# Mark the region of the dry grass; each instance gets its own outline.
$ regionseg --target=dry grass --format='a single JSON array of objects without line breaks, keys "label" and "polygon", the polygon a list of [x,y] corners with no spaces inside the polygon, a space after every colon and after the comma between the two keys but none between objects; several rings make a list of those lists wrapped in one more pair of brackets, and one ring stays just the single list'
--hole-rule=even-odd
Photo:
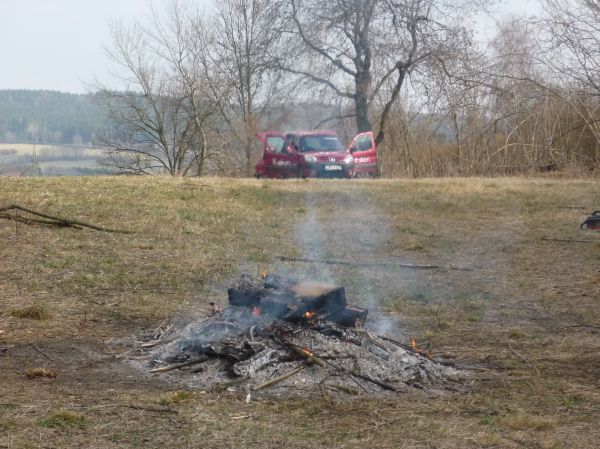
[{"label": "dry grass", "polygon": [[47,305],[42,303],[37,302],[29,306],[23,308],[17,309],[13,309],[11,313],[14,317],[20,318],[24,318],[38,320],[46,320],[51,319],[52,315]]},{"label": "dry grass", "polygon": [[35,367],[33,368],[28,368],[26,371],[26,376],[30,378],[44,378],[51,379],[57,377],[57,372],[53,369],[41,367]]},{"label": "dry grass", "polygon": [[[0,329],[6,331],[0,337],[0,447],[215,447],[473,448],[490,447],[591,448],[599,441],[600,397],[597,380],[600,376],[600,276],[600,236],[577,230],[586,213],[599,208],[600,184],[594,180],[506,179],[475,179],[344,181],[265,181],[220,179],[110,178],[1,179],[0,202],[20,203],[31,208],[109,227],[131,229],[132,235],[32,226],[0,220]],[[164,318],[201,316],[210,309],[209,301],[225,304],[228,281],[242,270],[252,273],[275,269],[343,282],[352,301],[370,306],[370,321],[389,328],[405,342],[414,336],[419,345],[474,370],[474,380],[462,392],[431,396],[415,393],[389,400],[316,398],[294,399],[254,397],[251,404],[244,403],[245,393],[175,391],[158,377],[146,378],[114,360],[119,355],[108,342],[155,328]],[[276,255],[322,257],[359,262],[387,262],[383,267],[322,266],[276,262]],[[32,382],[22,375],[24,366],[43,366],[48,363],[62,374],[50,382]],[[41,420],[54,416],[61,409],[85,418],[85,426],[40,426]],[[44,304],[52,316],[45,320],[21,319],[18,315],[28,304]],[[439,264],[443,269],[417,272],[394,267],[394,260]],[[598,243],[559,242],[542,238],[591,239]]]}]

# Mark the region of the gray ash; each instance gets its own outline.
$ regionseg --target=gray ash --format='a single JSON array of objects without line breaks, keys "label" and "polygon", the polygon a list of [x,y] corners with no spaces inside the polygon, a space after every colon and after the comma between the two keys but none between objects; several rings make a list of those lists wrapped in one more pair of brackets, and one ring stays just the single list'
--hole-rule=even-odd
[{"label": "gray ash", "polygon": [[152,339],[140,345],[149,361],[138,366],[142,369],[182,386],[207,390],[225,388],[233,388],[245,394],[255,393],[317,395],[324,393],[346,395],[362,394],[377,395],[395,395],[413,388],[433,390],[456,389],[466,377],[465,373],[433,361],[427,353],[403,344],[389,337],[375,335],[363,327],[367,311],[347,304],[344,287],[272,276],[257,280],[245,276],[233,285],[228,292],[231,306],[203,320],[191,322],[180,330],[170,326],[166,331],[152,332]]}]

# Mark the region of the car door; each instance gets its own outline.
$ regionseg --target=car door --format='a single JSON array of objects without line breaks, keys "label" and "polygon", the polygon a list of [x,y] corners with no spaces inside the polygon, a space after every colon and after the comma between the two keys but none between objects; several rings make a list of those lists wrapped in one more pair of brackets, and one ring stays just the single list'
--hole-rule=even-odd
[{"label": "car door", "polygon": [[369,131],[356,135],[347,151],[353,156],[354,162],[353,176],[379,176],[379,173],[377,161],[377,152],[373,132]]},{"label": "car door", "polygon": [[262,141],[264,145],[263,158],[263,164],[265,175],[271,178],[280,178],[297,177],[299,174],[299,157],[297,153],[290,148],[284,135],[280,133],[272,132],[260,133],[258,136]]}]

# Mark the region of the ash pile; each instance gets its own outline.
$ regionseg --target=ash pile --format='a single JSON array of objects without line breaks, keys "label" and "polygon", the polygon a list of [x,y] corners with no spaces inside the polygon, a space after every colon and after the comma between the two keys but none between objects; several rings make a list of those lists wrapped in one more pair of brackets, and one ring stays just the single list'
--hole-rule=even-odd
[{"label": "ash pile", "polygon": [[143,367],[146,371],[180,385],[207,390],[224,389],[246,393],[249,400],[251,392],[266,391],[272,394],[303,395],[311,394],[370,395],[394,395],[414,388],[432,390],[455,389],[463,375],[454,368],[434,361],[428,352],[402,343],[390,337],[376,335],[365,328],[368,310],[348,304],[344,288],[339,286],[272,275],[256,279],[244,274],[228,291],[229,306],[221,311],[217,307],[207,319],[192,322],[181,329],[170,328],[156,332],[141,347],[150,361]]}]

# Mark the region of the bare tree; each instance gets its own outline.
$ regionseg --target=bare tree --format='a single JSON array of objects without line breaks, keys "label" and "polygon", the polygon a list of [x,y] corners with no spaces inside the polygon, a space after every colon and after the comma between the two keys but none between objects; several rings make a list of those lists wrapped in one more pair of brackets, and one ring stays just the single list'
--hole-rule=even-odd
[{"label": "bare tree", "polygon": [[272,71],[272,55],[280,38],[281,18],[278,5],[272,0],[220,0],[216,6],[214,26],[210,35],[207,55],[212,71],[211,79],[214,95],[219,98],[218,104],[222,115],[235,141],[242,149],[246,174],[252,174],[255,143],[255,136],[260,126],[260,116],[268,103],[270,91],[274,86],[277,74]]},{"label": "bare tree", "polygon": [[570,95],[562,97],[580,117],[581,125],[575,125],[573,131],[579,132],[586,127],[593,135],[595,141],[588,157],[599,169],[600,165],[600,3],[596,0],[545,0],[547,34],[550,46],[548,50],[551,57],[546,60],[546,64],[552,69],[554,74],[564,87],[568,87]]},{"label": "bare tree", "polygon": [[102,88],[98,96],[106,106],[115,127],[101,139],[108,152],[106,164],[126,173],[148,174],[165,172],[173,176],[202,175],[209,152],[207,133],[210,126],[209,120],[216,113],[216,106],[207,93],[207,86],[203,78],[202,51],[198,46],[202,41],[195,38],[201,26],[198,15],[187,9],[182,1],[174,0],[170,4],[164,20],[156,9],[150,9],[150,26],[135,25],[131,27],[116,25],[111,29],[113,41],[108,54],[119,69],[115,76],[122,86],[119,90]]},{"label": "bare tree", "polygon": [[[398,99],[406,80],[416,68],[434,59],[446,57],[469,44],[468,33],[454,18],[441,0],[335,0],[327,3],[316,0],[287,0],[290,24],[290,34],[303,45],[292,47],[295,51],[279,63],[281,68],[325,87],[337,95],[348,99],[354,105],[357,131],[367,131],[372,129],[372,116],[378,116],[378,131],[376,143],[383,142],[392,106]],[[373,111],[376,99],[382,106],[380,111]],[[460,9],[460,5],[454,4],[453,8]]]}]

